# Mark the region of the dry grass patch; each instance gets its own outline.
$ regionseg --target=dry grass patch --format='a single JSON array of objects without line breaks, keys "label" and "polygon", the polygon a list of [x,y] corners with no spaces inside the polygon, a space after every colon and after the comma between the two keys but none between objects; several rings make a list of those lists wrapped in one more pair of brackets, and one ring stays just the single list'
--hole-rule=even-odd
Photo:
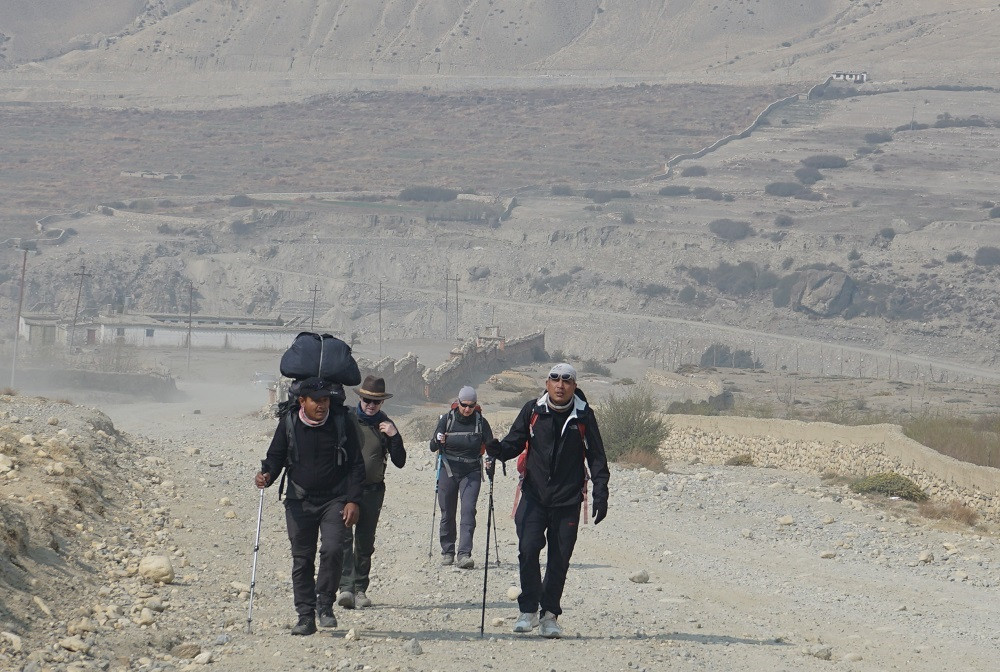
[{"label": "dry grass patch", "polygon": [[945,519],[952,520],[970,527],[975,526],[979,521],[980,516],[976,511],[958,500],[952,500],[945,504],[940,504],[929,501],[922,502],[919,506],[919,512],[922,517],[939,520]]},{"label": "dry grass patch", "polygon": [[725,465],[728,466],[754,466],[754,462],[750,454],[741,454],[740,455],[736,455],[726,460]]},{"label": "dry grass patch", "polygon": [[644,468],[657,473],[666,473],[666,468],[662,456],[657,452],[639,449],[634,449],[622,454],[617,458],[617,462],[622,466],[631,467]]},{"label": "dry grass patch", "polygon": [[934,450],[959,460],[982,466],[1000,467],[1000,414],[993,414],[973,420],[954,416],[923,415],[903,423],[903,431],[906,436]]}]

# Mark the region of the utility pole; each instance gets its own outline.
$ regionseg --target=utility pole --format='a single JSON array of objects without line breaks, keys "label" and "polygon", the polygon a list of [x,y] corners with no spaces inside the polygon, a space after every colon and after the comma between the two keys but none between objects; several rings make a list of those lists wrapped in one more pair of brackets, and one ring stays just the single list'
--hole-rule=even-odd
[{"label": "utility pole", "polygon": [[450,304],[449,300],[450,282],[450,268],[446,268],[445,284],[446,288],[445,303],[444,311],[445,319],[445,326],[444,335],[446,340],[448,340],[450,331],[449,326],[449,314]]},{"label": "utility pole", "polygon": [[15,383],[15,376],[19,335],[19,325],[23,302],[25,283],[25,279],[26,265],[28,250],[24,248],[23,253],[23,257],[18,306],[14,332],[13,355],[11,365],[10,387],[13,388]]},{"label": "utility pole", "polygon": [[458,287],[459,280],[459,276],[457,272],[453,279],[454,279],[456,289],[455,290],[455,304],[456,308],[455,329],[455,335],[458,335],[459,326],[460,310]]},{"label": "utility pole", "polygon": [[310,331],[315,331],[314,326],[315,313],[316,309],[316,304],[318,292],[318,285],[314,285],[314,287],[309,290],[313,295],[312,306],[311,318],[310,325]]},{"label": "utility pole", "polygon": [[382,358],[382,303],[383,299],[382,290],[382,283],[381,280],[379,284],[378,305],[378,323],[379,335],[378,339],[379,347],[379,357]]},{"label": "utility pole", "polygon": [[74,345],[75,335],[75,330],[77,322],[80,302],[82,295],[82,289],[84,278],[93,276],[92,274],[85,272],[85,264],[81,264],[81,271],[73,274],[80,278],[78,293],[70,337],[69,348],[71,352]]},{"label": "utility pole", "polygon": [[189,280],[189,308],[188,323],[187,346],[187,372],[190,373],[191,363],[192,341],[193,306],[193,282]]}]

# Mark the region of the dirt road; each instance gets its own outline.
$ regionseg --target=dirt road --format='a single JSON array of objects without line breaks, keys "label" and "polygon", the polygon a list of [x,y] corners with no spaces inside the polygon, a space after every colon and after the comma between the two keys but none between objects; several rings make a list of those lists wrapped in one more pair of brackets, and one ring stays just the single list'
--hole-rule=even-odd
[{"label": "dirt road", "polygon": [[106,408],[120,430],[153,437],[178,492],[168,515],[183,522],[169,542],[184,550],[189,563],[170,590],[170,607],[157,627],[173,632],[173,641],[195,641],[212,654],[212,668],[231,670],[468,670],[472,669],[633,670],[828,670],[831,665],[854,670],[993,670],[1000,651],[1000,553],[994,537],[939,529],[854,499],[812,477],[767,469],[673,465],[668,475],[613,468],[611,509],[606,522],[582,527],[567,585],[562,622],[568,636],[558,642],[510,632],[518,610],[506,591],[517,583],[515,534],[509,515],[514,479],[498,477],[495,490],[500,566],[490,566],[484,637],[480,637],[487,490],[482,491],[474,571],[439,567],[430,527],[433,473],[423,437],[411,435],[409,418],[397,417],[411,457],[404,470],[390,468],[370,591],[374,608],[337,612],[339,628],[303,638],[288,635],[294,618],[289,579],[290,561],[281,508],[272,490],[266,491],[252,635],[245,632],[253,537],[259,494],[250,481],[273,430],[273,420],[257,418],[258,399],[228,387],[190,384],[191,401],[173,405],[133,404]]}]

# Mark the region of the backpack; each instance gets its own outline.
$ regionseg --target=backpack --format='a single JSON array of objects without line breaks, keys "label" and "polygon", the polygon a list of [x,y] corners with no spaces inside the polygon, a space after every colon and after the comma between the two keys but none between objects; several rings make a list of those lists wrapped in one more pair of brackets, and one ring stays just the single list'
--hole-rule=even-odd
[{"label": "backpack", "polygon": [[346,385],[359,385],[362,379],[358,365],[352,355],[351,347],[345,342],[329,334],[319,334],[308,332],[301,332],[294,339],[291,345],[281,357],[279,369],[282,375],[297,380],[313,377],[319,377],[330,382]]},{"label": "backpack", "polygon": [[[462,462],[471,462],[471,460],[453,455],[449,457],[444,454],[444,450],[442,448],[442,463],[449,478],[453,475],[448,460],[453,459]],[[445,430],[445,435],[450,434],[455,421],[455,415],[460,402],[454,401],[451,405],[451,409],[448,414],[448,420]],[[477,434],[482,438],[482,410],[478,403],[475,407],[476,419],[475,430],[470,434]],[[480,449],[480,458],[477,460],[481,463],[482,456],[485,452],[485,444],[481,442]],[[458,434],[465,434],[464,432]]]},{"label": "backpack", "polygon": [[[533,410],[529,424],[529,438],[525,442],[524,450],[518,456],[516,464],[518,475],[518,482],[516,487],[511,517],[514,517],[519,503],[522,490],[522,485],[526,472],[526,465],[530,444],[530,439],[533,435],[533,428],[539,415],[537,411]],[[588,500],[587,484],[590,479],[589,471],[586,461],[586,455],[589,448],[586,438],[586,425],[581,419],[577,417],[577,426],[584,446],[583,457],[584,478],[582,486],[584,523],[588,523],[588,510],[587,506]]]},{"label": "backpack", "polygon": [[[288,399],[278,405],[276,414],[285,430],[287,445],[286,459],[282,471],[278,492],[278,500],[281,500],[285,485],[285,480],[290,467],[297,463],[298,459],[297,443],[294,428],[294,419],[301,407],[296,397],[290,395]],[[346,422],[346,412],[336,412],[334,407],[331,407],[329,419],[333,420],[338,437],[337,456],[337,466],[345,465],[347,458],[346,443],[347,439]],[[289,479],[289,493],[294,487],[299,495],[304,494],[322,495],[324,493],[306,493]]]}]

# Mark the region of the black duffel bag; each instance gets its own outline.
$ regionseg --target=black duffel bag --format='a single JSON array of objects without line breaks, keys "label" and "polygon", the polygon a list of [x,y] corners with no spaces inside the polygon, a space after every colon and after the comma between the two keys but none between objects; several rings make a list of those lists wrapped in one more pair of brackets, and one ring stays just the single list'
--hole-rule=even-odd
[{"label": "black duffel bag", "polygon": [[351,347],[344,341],[329,334],[319,334],[308,332],[301,332],[295,338],[292,344],[282,356],[280,362],[280,372],[284,376],[297,380],[315,376],[331,382],[343,385],[357,385],[361,383],[361,376],[358,365],[352,355]]}]

